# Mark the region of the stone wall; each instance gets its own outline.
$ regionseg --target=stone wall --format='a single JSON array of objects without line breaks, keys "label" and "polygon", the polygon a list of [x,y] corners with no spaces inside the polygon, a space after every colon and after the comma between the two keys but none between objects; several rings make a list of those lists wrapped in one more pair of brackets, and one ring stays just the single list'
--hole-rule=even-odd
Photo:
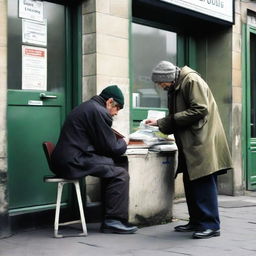
[{"label": "stone wall", "polygon": [[0,238],[9,235],[8,216],[8,210],[7,187],[7,157],[6,124],[6,117],[7,95],[7,0],[0,0],[0,61],[0,120]]},{"label": "stone wall", "polygon": [[87,100],[94,95],[100,93],[104,87],[111,84],[115,84],[119,85],[125,96],[125,104],[124,109],[120,111],[114,123],[114,128],[116,128],[125,135],[129,135],[129,108],[130,104],[129,99],[129,19],[129,0],[88,0],[83,3],[82,15],[83,13],[83,100]]},{"label": "stone wall", "polygon": [[[113,84],[117,84],[122,91],[125,97],[125,103],[124,107],[114,119],[113,127],[126,136],[129,134],[130,115],[129,68],[129,15],[130,5],[129,0],[87,0],[83,2],[82,10],[83,54],[83,85],[82,89],[84,101],[89,99],[96,94],[100,93],[104,87]],[[87,194],[87,202],[94,202],[100,200],[100,182],[98,178],[86,176]]]},{"label": "stone wall", "polygon": [[234,168],[234,173],[227,178],[233,182],[233,194],[236,195],[242,194],[244,189],[243,185],[244,181],[243,174],[242,146],[242,83],[242,40],[241,19],[240,0],[235,0],[235,23],[233,27],[232,36],[232,99],[233,97],[232,106],[232,140],[232,156]]}]

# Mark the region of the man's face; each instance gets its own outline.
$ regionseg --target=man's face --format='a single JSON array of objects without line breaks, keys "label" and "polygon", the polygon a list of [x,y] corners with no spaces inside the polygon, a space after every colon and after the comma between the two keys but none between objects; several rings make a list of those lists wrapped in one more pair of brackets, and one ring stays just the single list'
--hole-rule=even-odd
[{"label": "man's face", "polygon": [[170,86],[173,86],[174,85],[174,81],[170,82],[163,82],[155,83],[164,90],[168,90]]},{"label": "man's face", "polygon": [[106,102],[106,107],[110,115],[113,116],[117,115],[119,110],[121,109],[119,104],[112,99],[114,98],[109,98]]}]

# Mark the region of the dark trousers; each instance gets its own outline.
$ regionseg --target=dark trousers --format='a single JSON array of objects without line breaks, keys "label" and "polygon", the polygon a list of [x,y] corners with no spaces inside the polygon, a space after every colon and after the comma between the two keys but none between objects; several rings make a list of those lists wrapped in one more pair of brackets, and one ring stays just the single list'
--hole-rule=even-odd
[{"label": "dark trousers", "polygon": [[128,166],[128,162],[127,157],[122,157],[115,160],[116,166],[111,167],[113,168],[111,177],[102,178],[102,194],[104,213],[104,219],[117,219],[123,221],[128,221],[128,211],[129,189],[129,181]]},{"label": "dark trousers", "polygon": [[219,217],[217,195],[218,195],[217,188],[217,175],[213,174],[191,181],[189,179],[189,175],[186,169],[183,173],[183,181],[184,185],[185,193],[190,219],[190,223],[200,226],[200,228],[205,229],[220,229],[220,222]]}]

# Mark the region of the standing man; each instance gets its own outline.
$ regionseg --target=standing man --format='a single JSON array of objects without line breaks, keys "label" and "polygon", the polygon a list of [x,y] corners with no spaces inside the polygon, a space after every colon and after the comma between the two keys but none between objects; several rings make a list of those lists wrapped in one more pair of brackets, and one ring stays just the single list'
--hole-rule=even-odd
[{"label": "standing man", "polygon": [[127,144],[123,138],[117,137],[111,128],[114,115],[117,115],[118,111],[123,108],[124,102],[124,96],[117,85],[112,85],[107,87],[98,95],[74,108],[68,116],[62,128],[60,136],[52,156],[53,169],[58,177],[70,179],[79,178],[90,175],[102,178],[104,184],[103,188],[104,200],[104,219],[101,228],[101,232],[108,233],[130,234],[137,232],[137,227],[128,224],[128,209],[129,175],[127,169],[127,157],[120,157],[126,150]]},{"label": "standing man", "polygon": [[207,84],[197,72],[186,66],[180,68],[167,61],[162,61],[153,69],[152,76],[152,80],[163,89],[168,91],[168,104],[169,114],[167,117],[157,120],[147,120],[146,124],[159,126],[160,131],[166,134],[174,134],[178,150],[178,167],[177,172],[183,172],[183,180],[189,215],[190,218],[188,224],[176,226],[175,230],[181,232],[189,232],[194,231],[192,238],[208,238],[216,236],[220,236],[220,224],[217,197],[217,175],[226,173],[226,170],[232,168],[231,158],[225,134],[215,100]]}]

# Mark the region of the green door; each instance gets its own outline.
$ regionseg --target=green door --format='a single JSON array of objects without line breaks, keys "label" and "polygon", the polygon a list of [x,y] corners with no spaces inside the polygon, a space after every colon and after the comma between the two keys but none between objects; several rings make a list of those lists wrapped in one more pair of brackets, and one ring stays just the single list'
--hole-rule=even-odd
[{"label": "green door", "polygon": [[[20,213],[28,211],[37,211],[41,209],[46,209],[52,206],[56,198],[56,187],[52,184],[47,184],[43,182],[43,175],[51,174],[48,168],[47,163],[42,148],[42,141],[50,141],[56,143],[66,112],[71,108],[67,104],[69,98],[71,97],[68,86],[70,84],[70,71],[67,64],[70,60],[68,58],[69,33],[68,32],[68,9],[65,5],[42,1],[43,21],[36,22],[32,21],[27,13],[22,18],[19,9],[19,0],[8,0],[8,111],[7,115],[8,123],[8,173],[9,195],[9,207],[11,213]],[[64,206],[67,202],[68,196],[68,191],[65,191],[63,202]]]},{"label": "green door", "polygon": [[247,32],[248,32],[247,37],[247,44],[246,59],[247,63],[246,68],[246,102],[246,120],[245,124],[246,128],[246,162],[247,190],[256,190],[256,30],[250,27]]}]

